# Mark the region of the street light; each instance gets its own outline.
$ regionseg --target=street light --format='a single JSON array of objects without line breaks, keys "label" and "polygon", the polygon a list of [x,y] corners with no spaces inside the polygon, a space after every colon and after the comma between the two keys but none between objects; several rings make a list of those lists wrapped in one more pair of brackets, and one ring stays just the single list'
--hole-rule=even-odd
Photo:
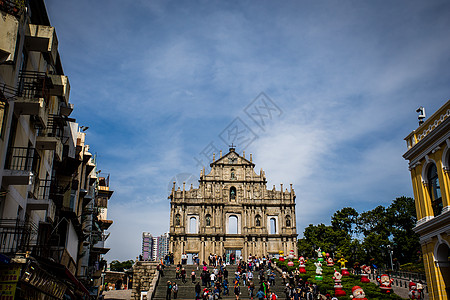
[{"label": "street light", "polygon": [[394,271],[393,268],[393,262],[392,258],[393,252],[392,247],[391,245],[387,245],[389,246],[387,247],[390,255],[391,269],[393,271]]}]

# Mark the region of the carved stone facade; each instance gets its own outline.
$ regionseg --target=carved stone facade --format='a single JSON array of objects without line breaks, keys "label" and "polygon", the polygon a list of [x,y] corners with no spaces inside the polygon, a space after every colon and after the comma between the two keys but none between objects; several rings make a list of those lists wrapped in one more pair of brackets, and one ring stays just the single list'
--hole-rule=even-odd
[{"label": "carved stone facade", "polygon": [[210,253],[228,257],[233,254],[237,257],[241,255],[246,258],[251,254],[259,256],[279,254],[280,249],[286,253],[292,249],[297,257],[297,239],[295,209],[295,194],[291,183],[290,190],[283,191],[283,184],[280,191],[267,189],[265,173],[261,168],[259,176],[254,170],[255,165],[250,154],[250,160],[245,159],[245,152],[242,157],[236,153],[234,148],[230,148],[230,152],[211,163],[211,172],[206,175],[204,168],[200,174],[199,187],[186,190],[184,183],[182,189],[174,184],[169,198],[171,207],[170,220],[170,252],[174,253],[175,262],[180,261],[182,253],[186,253],[190,257],[198,254],[200,262],[207,261]]}]

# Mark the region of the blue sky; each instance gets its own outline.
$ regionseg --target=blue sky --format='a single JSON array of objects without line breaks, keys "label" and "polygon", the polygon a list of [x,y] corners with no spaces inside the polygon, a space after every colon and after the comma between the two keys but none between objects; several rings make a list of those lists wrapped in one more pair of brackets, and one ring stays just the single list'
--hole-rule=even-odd
[{"label": "blue sky", "polygon": [[[235,141],[239,153],[253,154],[256,170],[265,169],[269,187],[293,184],[297,197],[297,226],[300,237],[308,224],[329,223],[331,214],[342,207],[353,206],[360,212],[388,204],[399,195],[413,196],[407,163],[401,156],[407,150],[403,138],[418,126],[416,108],[422,105],[429,116],[450,98],[450,2],[446,1],[120,1],[68,1],[46,0],[50,22],[57,32],[63,68],[71,83],[70,102],[76,106],[72,115],[81,125],[89,126],[87,140],[98,159],[98,165],[103,174],[111,173],[111,188],[116,191],[109,203],[108,217],[114,221],[107,244],[111,249],[105,258],[110,261],[133,259],[140,254],[142,231],[158,235],[168,231],[169,215],[168,187],[173,179],[187,177],[198,179],[201,168],[197,161],[211,144],[226,152],[233,137],[226,134],[234,128],[248,135]],[[261,103],[267,103],[272,110],[259,109],[267,115],[263,122],[251,113]]]}]

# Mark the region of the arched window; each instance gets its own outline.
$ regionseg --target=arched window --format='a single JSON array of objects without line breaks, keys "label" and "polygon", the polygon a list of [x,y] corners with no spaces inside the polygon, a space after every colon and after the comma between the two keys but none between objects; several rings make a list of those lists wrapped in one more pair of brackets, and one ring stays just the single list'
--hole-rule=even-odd
[{"label": "arched window", "polygon": [[286,216],[286,227],[291,227],[291,220],[290,216]]},{"label": "arched window", "polygon": [[228,233],[231,234],[238,234],[238,220],[237,216],[233,215],[230,215],[228,221]]},{"label": "arched window", "polygon": [[190,218],[189,229],[189,233],[193,233],[193,234],[197,233],[197,219],[196,217],[192,217]]},{"label": "arched window", "polygon": [[441,194],[440,187],[436,165],[434,163],[429,167],[428,174],[428,185],[431,202],[434,215],[435,216],[441,214],[443,206],[442,202],[442,198]]},{"label": "arched window", "polygon": [[235,171],[233,167],[231,170],[231,179],[235,179]]},{"label": "arched window", "polygon": [[274,218],[270,218],[270,234],[276,234],[276,219]]},{"label": "arched window", "polygon": [[236,189],[235,187],[231,187],[230,190],[230,200],[235,200],[236,198]]},{"label": "arched window", "polygon": [[260,215],[256,215],[256,222],[255,223],[256,227],[260,227],[261,225],[261,216]]},{"label": "arched window", "polygon": [[211,215],[209,214],[207,214],[205,220],[206,226],[211,226]]},{"label": "arched window", "polygon": [[175,219],[175,224],[176,226],[180,226],[180,214],[176,214]]}]

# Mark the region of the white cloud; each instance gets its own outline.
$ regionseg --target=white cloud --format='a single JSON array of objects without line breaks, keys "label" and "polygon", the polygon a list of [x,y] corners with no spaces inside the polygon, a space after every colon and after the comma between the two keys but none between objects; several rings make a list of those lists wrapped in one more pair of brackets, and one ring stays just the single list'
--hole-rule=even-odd
[{"label": "white cloud", "polygon": [[[363,211],[411,191],[407,167],[401,156],[405,150],[402,138],[417,126],[415,107],[425,105],[428,113],[434,111],[449,98],[450,5],[445,2],[403,1],[392,3],[342,1],[338,3],[297,1],[278,3],[269,1],[232,3],[215,1],[186,2],[158,1],[136,1],[125,5],[120,1],[110,1],[107,5],[86,1],[68,2],[47,0],[50,18],[57,30],[63,66],[71,82],[71,102],[75,104],[74,115],[81,124],[90,126],[87,138],[93,152],[98,152],[99,168],[111,174],[111,187],[115,192],[109,206],[109,215],[114,221],[107,244],[111,249],[107,259],[132,259],[139,255],[142,231],[161,234],[168,229],[168,187],[172,178],[178,173],[193,173],[198,179],[199,169],[193,158],[211,141],[220,141],[218,134],[238,115],[260,136],[245,152],[254,152],[254,162],[266,171],[268,186],[293,183],[297,196],[298,234],[310,223],[327,222],[334,211],[350,204]],[[265,131],[260,131],[245,115],[243,110],[262,90],[283,110],[283,116],[273,119]]]}]

